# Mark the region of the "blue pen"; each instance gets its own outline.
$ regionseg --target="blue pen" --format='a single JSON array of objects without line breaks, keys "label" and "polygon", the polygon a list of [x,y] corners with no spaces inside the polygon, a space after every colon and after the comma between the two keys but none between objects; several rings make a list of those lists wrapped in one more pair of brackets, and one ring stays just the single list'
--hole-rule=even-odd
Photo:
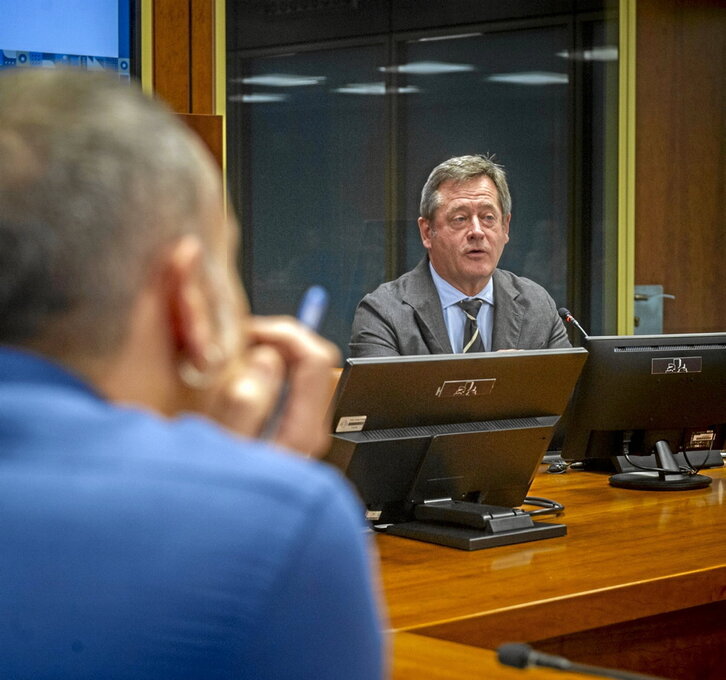
[{"label": "blue pen", "polygon": [[[301,323],[313,331],[317,331],[327,310],[329,295],[326,289],[318,285],[312,285],[304,294],[298,307],[297,318]],[[260,435],[262,439],[270,439],[277,430],[284,409],[289,389],[287,383],[283,387],[271,416],[266,423]]]},{"label": "blue pen", "polygon": [[297,319],[304,325],[312,330],[318,330],[328,306],[329,295],[326,289],[319,285],[312,285],[305,293],[298,308]]}]

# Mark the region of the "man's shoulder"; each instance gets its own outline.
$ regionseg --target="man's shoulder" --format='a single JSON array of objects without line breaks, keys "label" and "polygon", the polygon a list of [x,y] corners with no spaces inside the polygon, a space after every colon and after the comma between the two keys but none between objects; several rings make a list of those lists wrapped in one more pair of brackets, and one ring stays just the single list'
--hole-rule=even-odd
[{"label": "man's shoulder", "polygon": [[292,505],[313,502],[314,497],[333,491],[342,482],[333,471],[265,442],[234,435],[206,418],[191,414],[176,418],[166,418],[144,409],[114,404],[87,389],[79,382],[26,381],[0,384],[0,431],[16,429],[21,434],[7,442],[0,432],[0,443],[5,447],[17,447],[19,456],[23,454],[37,466],[47,461],[49,469],[68,467],[82,471],[92,470],[101,478],[111,480],[114,476],[123,477],[127,484],[154,487],[154,481],[162,485],[169,479],[174,479],[185,485],[198,499],[222,486],[237,489],[243,497],[247,491],[253,492],[257,502],[264,502],[264,497],[290,497]]},{"label": "man's shoulder", "polygon": [[403,274],[397,278],[381,284],[373,291],[366,295],[364,299],[370,300],[400,300],[409,295],[419,293],[424,285],[425,287],[431,280],[430,273],[428,267],[428,262],[425,258],[417,266]]},{"label": "man's shoulder", "polygon": [[256,506],[274,505],[279,512],[305,513],[321,502],[321,498],[339,498],[349,496],[347,485],[336,470],[264,441],[237,436],[203,417],[191,415],[171,420],[160,419],[152,414],[142,412],[137,415],[137,435],[133,438],[139,447],[132,461],[137,465],[135,473],[143,475],[148,473],[149,466],[158,470],[161,478],[171,472],[187,484],[200,486],[201,496],[208,492],[214,494],[219,486],[235,489],[238,499],[252,499]]},{"label": "man's shoulder", "polygon": [[544,287],[538,283],[528,278],[517,275],[510,271],[497,268],[494,273],[494,283],[495,287],[511,294],[523,295],[527,297],[546,298],[550,298],[550,295]]}]

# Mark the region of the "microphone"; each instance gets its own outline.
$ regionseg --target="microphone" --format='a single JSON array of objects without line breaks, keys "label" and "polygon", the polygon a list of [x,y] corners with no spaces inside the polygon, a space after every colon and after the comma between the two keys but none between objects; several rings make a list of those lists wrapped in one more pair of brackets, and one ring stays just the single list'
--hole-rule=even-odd
[{"label": "microphone", "polygon": [[582,334],[586,340],[590,338],[588,335],[576,319],[570,312],[567,308],[562,307],[558,309],[558,314],[566,324],[572,325],[578,329]]},{"label": "microphone", "polygon": [[538,652],[528,645],[523,643],[507,643],[497,648],[497,657],[501,664],[522,669],[533,667],[553,668],[559,670],[592,675],[619,680],[664,680],[653,676],[576,663],[571,661],[564,657]]}]

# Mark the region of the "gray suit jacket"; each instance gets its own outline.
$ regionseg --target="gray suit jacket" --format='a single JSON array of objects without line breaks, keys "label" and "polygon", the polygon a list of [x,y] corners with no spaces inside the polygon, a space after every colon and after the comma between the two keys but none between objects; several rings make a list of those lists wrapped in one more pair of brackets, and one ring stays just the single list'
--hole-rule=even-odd
[{"label": "gray suit jacket", "polygon": [[[351,357],[433,354],[452,353],[438,293],[429,270],[428,258],[424,258],[414,269],[393,281],[385,283],[363,298],[356,310],[349,347]],[[565,327],[557,312],[554,301],[544,288],[528,279],[516,276],[505,270],[496,269],[493,274],[494,296],[494,315],[492,337],[492,350],[509,349],[534,349],[570,347]]]}]

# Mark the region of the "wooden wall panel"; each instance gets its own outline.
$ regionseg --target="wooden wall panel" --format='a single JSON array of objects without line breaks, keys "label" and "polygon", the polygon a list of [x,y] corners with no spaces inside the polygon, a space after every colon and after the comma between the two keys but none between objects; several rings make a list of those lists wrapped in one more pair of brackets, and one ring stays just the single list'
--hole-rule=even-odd
[{"label": "wooden wall panel", "polygon": [[637,9],[635,272],[635,284],[662,284],[666,293],[674,294],[677,299],[664,302],[664,332],[726,331],[726,311],[724,273],[726,245],[726,59],[726,11],[718,0],[638,0]]},{"label": "wooden wall panel", "polygon": [[202,140],[209,149],[219,165],[220,169],[224,168],[223,159],[223,128],[224,120],[222,116],[216,115],[194,114],[177,114],[181,119],[200,136]]},{"label": "wooden wall panel", "polygon": [[153,90],[168,103],[177,113],[190,113],[191,90],[190,69],[191,56],[190,51],[190,9],[189,0],[155,0],[153,6]]},{"label": "wooden wall panel", "polygon": [[215,111],[215,0],[155,0],[153,6],[153,87],[155,94],[165,100],[187,125],[196,131],[210,150],[221,167],[223,167],[224,121],[222,116],[213,115]]},{"label": "wooden wall panel", "polygon": [[215,5],[214,0],[191,0],[191,24],[190,47],[191,69],[191,112],[197,114],[213,114],[215,102]]}]

